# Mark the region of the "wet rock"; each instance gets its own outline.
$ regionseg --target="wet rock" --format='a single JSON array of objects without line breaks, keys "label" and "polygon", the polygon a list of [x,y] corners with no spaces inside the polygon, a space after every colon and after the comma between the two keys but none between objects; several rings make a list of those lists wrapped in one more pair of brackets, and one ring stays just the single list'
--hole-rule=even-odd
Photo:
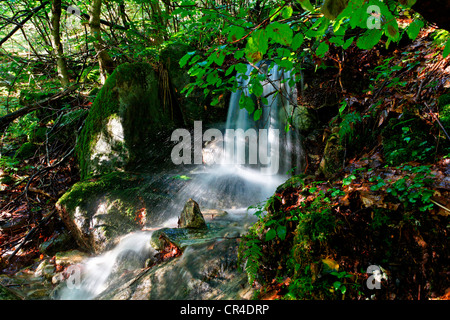
[{"label": "wet rock", "polygon": [[[158,223],[158,219],[165,218],[157,213],[163,205],[167,205],[167,195],[152,191],[159,186],[154,184],[150,177],[143,175],[120,172],[114,172],[103,176],[82,181],[77,183],[59,199],[56,205],[62,220],[81,248],[89,252],[100,253],[114,245],[117,238],[131,232],[141,229],[144,224]],[[172,183],[176,183],[175,179],[170,180],[166,185],[172,187]]]},{"label": "wet rock", "polygon": [[53,256],[58,252],[67,250],[74,249],[76,245],[72,236],[66,232],[58,233],[52,236],[51,238],[39,245],[39,250],[40,252],[49,256]]},{"label": "wet rock", "polygon": [[165,248],[170,247],[171,244],[180,249],[180,250],[184,250],[188,246],[197,243],[201,243],[210,240],[210,238],[214,236],[214,230],[198,229],[176,228],[164,228],[153,232],[150,242],[151,246],[156,250],[160,251]]},{"label": "wet rock", "polygon": [[20,296],[15,293],[11,290],[7,288],[2,285],[0,285],[0,300],[22,300]]},{"label": "wet rock", "polygon": [[200,210],[198,203],[193,200],[194,199],[189,199],[186,203],[180,216],[178,222],[178,227],[181,228],[204,229],[208,229],[204,218]]},{"label": "wet rock", "polygon": [[47,260],[43,260],[39,265],[36,270],[34,274],[35,277],[42,277],[48,280],[52,279],[52,278],[54,275],[56,269],[54,264],[50,263],[51,262]]},{"label": "wet rock", "polygon": [[246,272],[239,272],[237,266],[237,252],[238,244],[236,239],[228,239],[223,241],[212,240],[187,247],[183,255],[146,270],[142,270],[137,273],[131,273],[116,280],[109,288],[99,295],[96,299],[103,300],[119,299],[124,300],[189,299],[251,299],[253,291],[248,282]]},{"label": "wet rock", "polygon": [[58,252],[55,256],[55,263],[58,265],[65,266],[72,265],[80,263],[89,256],[85,253],[78,250],[72,250],[70,251],[62,252]]}]

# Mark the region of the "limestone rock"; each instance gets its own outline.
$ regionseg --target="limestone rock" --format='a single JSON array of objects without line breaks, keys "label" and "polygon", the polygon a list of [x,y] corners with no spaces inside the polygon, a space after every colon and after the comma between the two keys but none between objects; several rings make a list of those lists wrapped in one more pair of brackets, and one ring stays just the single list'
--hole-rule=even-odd
[{"label": "limestone rock", "polygon": [[207,229],[207,226],[203,216],[200,210],[198,203],[193,200],[194,199],[189,199],[186,203],[178,221],[178,227],[181,228],[205,229]]},{"label": "limestone rock", "polygon": [[[168,105],[167,97],[161,97],[159,76],[151,65],[144,63],[127,63],[119,66],[109,77],[97,96],[90,110],[78,142],[76,149],[80,164],[82,179],[93,175],[131,168],[135,169],[137,163],[170,159],[170,149],[168,158],[163,151],[166,144],[161,142],[170,137],[170,133],[178,124],[182,123],[182,115],[176,104]],[[158,143],[159,148],[151,148],[152,143]]]}]

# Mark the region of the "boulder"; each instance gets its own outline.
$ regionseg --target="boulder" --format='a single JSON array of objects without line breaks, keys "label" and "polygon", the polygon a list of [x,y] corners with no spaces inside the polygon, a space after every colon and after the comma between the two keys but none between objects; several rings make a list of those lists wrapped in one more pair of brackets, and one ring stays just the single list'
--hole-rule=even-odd
[{"label": "boulder", "polygon": [[[138,165],[144,165],[149,162],[170,161],[170,149],[165,152],[166,141],[170,140],[170,132],[182,122],[182,116],[176,104],[170,104],[170,96],[164,95],[160,87],[159,75],[150,64],[142,63],[125,63],[116,68],[97,95],[87,117],[76,147],[76,151],[80,164],[80,174],[83,179],[98,174],[102,174],[129,168],[135,170]],[[155,142],[158,148],[151,148]]]},{"label": "boulder", "polygon": [[189,199],[186,203],[180,216],[178,222],[178,227],[181,228],[204,229],[208,229],[204,218],[200,210],[198,203],[193,200],[194,199]]},{"label": "boulder", "polygon": [[344,160],[345,149],[340,140],[338,133],[338,128],[333,128],[333,132],[328,139],[325,148],[319,167],[319,171],[328,179],[334,176],[338,172],[342,169],[342,165]]},{"label": "boulder", "polygon": [[156,224],[161,223],[167,218],[161,213],[168,204],[173,196],[169,191],[157,191],[161,183],[172,192],[176,192],[178,187],[182,182],[175,179],[167,179],[162,182],[155,181],[153,175],[134,174],[122,172],[114,172],[105,175],[78,182],[59,199],[56,205],[60,217],[80,247],[89,252],[100,253],[114,245],[117,238],[133,231],[140,230],[146,224]]}]

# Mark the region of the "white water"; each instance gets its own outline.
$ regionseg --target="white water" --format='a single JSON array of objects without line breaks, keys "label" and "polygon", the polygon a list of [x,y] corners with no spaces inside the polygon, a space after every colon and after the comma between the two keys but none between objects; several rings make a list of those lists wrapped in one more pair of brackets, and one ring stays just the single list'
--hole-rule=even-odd
[{"label": "white water", "polygon": [[[187,199],[192,198],[199,203],[201,208],[228,210],[230,218],[239,219],[242,215],[242,208],[257,204],[271,196],[279,185],[287,179],[285,172],[294,166],[301,167],[301,161],[291,161],[290,153],[298,153],[299,142],[292,132],[287,134],[284,129],[286,124],[286,113],[290,105],[289,100],[296,100],[296,94],[285,80],[290,79],[291,73],[280,70],[276,64],[270,71],[267,64],[261,63],[259,68],[267,73],[270,80],[263,83],[263,96],[267,98],[268,102],[263,108],[261,119],[257,121],[244,109],[239,109],[239,100],[242,93],[248,95],[248,79],[238,78],[242,89],[232,94],[228,113],[226,129],[277,129],[281,132],[279,137],[269,137],[269,145],[273,146],[277,142],[280,146],[280,168],[277,175],[264,175],[257,166],[228,165],[220,164],[195,171],[179,173],[192,177],[167,205],[161,216],[172,216],[162,227],[166,226],[175,227],[176,221],[174,214],[179,215]],[[115,248],[99,256],[87,259],[80,267],[80,281],[60,291],[59,299],[93,299],[107,288],[113,277],[117,277],[127,271],[122,269],[117,270],[120,260],[126,259],[132,261],[127,265],[132,269],[144,268],[145,260],[154,256],[156,252],[150,247],[150,239],[152,232],[137,232],[128,235],[121,240]],[[248,66],[247,76],[253,71],[254,67]],[[273,94],[278,90],[282,90],[283,94]],[[154,225],[147,228],[153,229]]]},{"label": "white water", "polygon": [[[85,300],[92,299],[106,289],[111,275],[116,272],[119,273],[115,269],[122,258],[132,260],[131,266],[135,269],[144,267],[146,259],[152,257],[156,252],[150,245],[150,239],[152,232],[136,232],[128,235],[121,239],[118,245],[113,249],[99,256],[87,259],[84,263],[72,268],[73,272],[72,279],[69,278],[65,283],[69,284],[60,291],[60,300]],[[127,270],[119,270],[123,273]],[[76,272],[80,272],[77,276]]]}]

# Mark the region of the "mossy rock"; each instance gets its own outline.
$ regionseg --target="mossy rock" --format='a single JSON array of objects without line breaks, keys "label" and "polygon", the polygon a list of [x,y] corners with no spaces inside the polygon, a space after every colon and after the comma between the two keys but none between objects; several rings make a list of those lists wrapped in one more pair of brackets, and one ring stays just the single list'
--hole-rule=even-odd
[{"label": "mossy rock", "polygon": [[15,156],[14,157],[15,160],[25,160],[30,158],[33,157],[37,150],[39,146],[37,144],[30,142],[25,142],[16,152]]},{"label": "mossy rock", "polygon": [[163,195],[154,193],[152,184],[147,182],[145,177],[134,174],[118,172],[112,173],[82,181],[77,183],[59,199],[56,205],[62,220],[80,247],[89,252],[99,253],[111,247],[117,238],[130,232],[141,229],[144,223],[158,221],[156,210],[159,204],[163,205],[167,198]]},{"label": "mossy rock", "polygon": [[320,163],[319,170],[326,178],[331,178],[342,169],[342,165],[344,158],[345,153],[345,149],[342,144],[339,137],[338,133],[334,131],[328,139],[325,147],[322,159]]},{"label": "mossy rock", "polygon": [[175,105],[171,107],[165,106],[160,95],[160,89],[159,78],[153,67],[145,63],[125,63],[116,68],[109,77],[97,96],[92,106],[80,136],[76,149],[80,165],[80,172],[83,179],[92,176],[135,167],[138,162],[157,162],[170,159],[170,150],[164,153],[164,148],[159,148],[158,152],[152,151],[148,146],[161,136],[170,137],[170,132],[183,121],[181,114]]}]

